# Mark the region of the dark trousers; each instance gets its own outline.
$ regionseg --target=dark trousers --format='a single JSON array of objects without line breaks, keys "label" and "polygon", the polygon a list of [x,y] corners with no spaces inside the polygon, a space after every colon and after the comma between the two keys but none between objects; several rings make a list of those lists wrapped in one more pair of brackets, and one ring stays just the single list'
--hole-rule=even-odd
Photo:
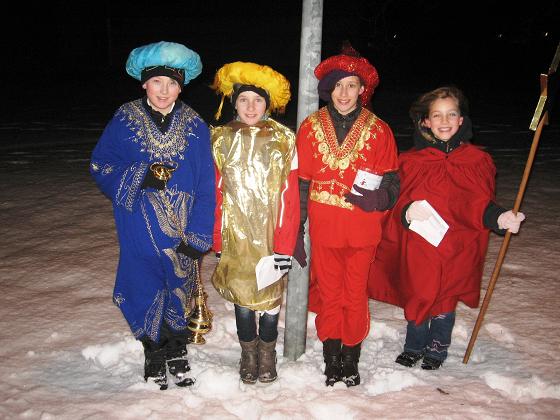
[{"label": "dark trousers", "polygon": [[[235,313],[238,337],[240,341],[247,342],[253,341],[257,337],[256,316],[256,311],[237,305],[235,305]],[[263,311],[259,318],[259,325],[258,334],[261,340],[265,342],[272,342],[277,339],[278,333],[277,327],[279,318],[279,314],[271,315]]]},{"label": "dark trousers", "polygon": [[451,337],[455,319],[455,312],[445,313],[429,318],[418,326],[414,321],[409,321],[407,325],[407,332],[404,350],[416,353],[423,353],[435,359],[443,361],[447,358],[448,352],[448,348],[451,342]]}]

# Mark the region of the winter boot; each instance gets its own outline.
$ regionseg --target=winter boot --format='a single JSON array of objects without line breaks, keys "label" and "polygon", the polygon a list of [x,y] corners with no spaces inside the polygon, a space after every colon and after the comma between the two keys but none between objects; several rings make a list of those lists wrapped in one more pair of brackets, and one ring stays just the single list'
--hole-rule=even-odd
[{"label": "winter boot", "polygon": [[413,367],[418,361],[424,357],[424,352],[418,352],[404,351],[396,358],[395,362],[404,366],[409,367]]},{"label": "winter boot", "polygon": [[246,384],[252,384],[256,383],[258,376],[258,345],[259,337],[256,337],[253,341],[247,342],[240,341],[241,348],[242,348],[239,374],[240,372],[240,379]]},{"label": "winter boot", "polygon": [[358,345],[353,346],[349,346],[343,345],[341,350],[342,362],[342,379],[347,386],[348,387],[355,386],[360,384],[360,376],[358,370],[358,366],[361,350],[361,343],[356,344]]},{"label": "winter boot", "polygon": [[342,380],[342,372],[341,349],[341,339],[328,339],[323,342],[323,353],[325,364],[325,369],[324,373],[326,377],[325,385],[329,386],[334,386],[334,383]]},{"label": "winter boot", "polygon": [[443,363],[443,360],[437,359],[434,358],[427,355],[425,355],[422,362],[421,367],[422,369],[427,370],[436,370],[440,368]]},{"label": "winter boot", "polygon": [[156,343],[147,337],[143,337],[141,340],[144,348],[145,359],[144,370],[144,378],[146,382],[153,382],[159,386],[161,390],[166,390],[168,387],[166,372],[166,362],[165,357],[167,341],[162,339],[160,343]]},{"label": "winter boot", "polygon": [[165,325],[162,331],[169,338],[166,357],[167,365],[170,374],[174,377],[174,381],[176,385],[182,387],[194,385],[195,380],[187,376],[187,372],[190,371],[190,366],[187,357],[187,334],[185,331],[179,332],[174,332]]},{"label": "winter boot", "polygon": [[264,342],[259,337],[258,348],[258,379],[260,382],[267,383],[275,381],[277,379],[276,362],[277,362],[275,346],[276,346],[276,339],[272,342]]}]

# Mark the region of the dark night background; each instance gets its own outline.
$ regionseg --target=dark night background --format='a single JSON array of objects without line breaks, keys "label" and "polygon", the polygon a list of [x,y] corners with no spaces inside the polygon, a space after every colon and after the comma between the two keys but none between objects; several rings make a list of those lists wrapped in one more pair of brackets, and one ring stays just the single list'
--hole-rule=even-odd
[{"label": "dark night background", "polygon": [[[114,2],[101,0],[77,2],[55,1],[32,7],[22,3],[13,15],[4,15],[1,35],[3,62],[1,70],[4,98],[0,121],[7,129],[2,131],[1,144],[17,141],[19,129],[38,122],[57,124],[64,123],[101,130],[119,105],[143,95],[139,83],[126,74],[124,65],[130,51],[137,46],[162,40],[179,42],[200,53],[204,72],[187,86],[181,96],[211,124],[220,99],[209,88],[216,70],[225,63],[239,60],[268,64],[288,77],[292,84],[292,98],[285,116],[278,118],[292,127],[296,124],[301,12],[301,1],[252,2],[194,1],[159,1]],[[323,8],[323,58],[338,53],[343,40],[348,39],[379,71],[381,82],[373,97],[374,111],[390,124],[406,123],[408,107],[419,94],[450,82],[463,89],[469,99],[474,123],[480,118],[527,127],[539,96],[539,73],[546,73],[560,38],[560,7],[555,0],[524,2],[521,6],[508,1],[462,2],[453,1],[355,0],[336,1],[325,0]],[[553,122],[560,112],[552,112]],[[231,115],[226,107],[225,119]]]}]

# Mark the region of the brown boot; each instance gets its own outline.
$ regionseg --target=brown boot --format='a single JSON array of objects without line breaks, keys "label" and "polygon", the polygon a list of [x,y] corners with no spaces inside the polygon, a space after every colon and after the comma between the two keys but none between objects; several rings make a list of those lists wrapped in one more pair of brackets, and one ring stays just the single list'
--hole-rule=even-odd
[{"label": "brown boot", "polygon": [[257,348],[259,340],[257,336],[254,340],[247,342],[240,341],[241,348],[242,348],[239,374],[240,372],[240,378],[244,383],[248,384],[252,384],[256,383],[258,376],[258,350]]},{"label": "brown boot", "polygon": [[267,383],[275,381],[277,379],[276,362],[276,352],[275,348],[276,344],[276,339],[272,342],[265,342],[259,339],[258,348],[259,355],[258,372],[258,379],[260,382]]}]

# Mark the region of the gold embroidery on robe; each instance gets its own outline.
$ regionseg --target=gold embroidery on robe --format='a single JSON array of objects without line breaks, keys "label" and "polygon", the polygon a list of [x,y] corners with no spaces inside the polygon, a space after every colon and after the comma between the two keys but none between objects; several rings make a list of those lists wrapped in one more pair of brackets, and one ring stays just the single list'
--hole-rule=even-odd
[{"label": "gold embroidery on robe", "polygon": [[[326,165],[318,171],[322,174],[332,170],[342,180],[347,169],[356,174],[358,168],[357,161],[367,162],[367,158],[361,150],[370,150],[377,136],[377,132],[382,130],[375,115],[365,109],[362,110],[341,145],[339,145],[333,123],[326,106],[317,112],[309,117],[312,129],[309,135],[313,137],[312,144],[317,148],[313,158],[318,159]],[[350,187],[336,179],[320,181],[313,180],[310,187],[310,200],[325,204],[352,210],[354,206],[346,201],[344,197],[350,191]]]},{"label": "gold embroidery on robe", "polygon": [[344,175],[344,171],[350,167],[355,173],[357,169],[354,164],[359,158],[365,161],[366,157],[361,152],[364,147],[369,151],[371,147],[369,140],[374,140],[376,136],[375,132],[371,134],[373,125],[376,131],[381,129],[377,123],[377,117],[373,114],[365,109],[363,109],[340,146],[337,141],[336,132],[329,114],[327,107],[323,107],[316,113],[309,117],[312,125],[312,130],[315,137],[318,152],[322,155],[321,159],[325,166],[321,171],[324,172],[327,167],[332,170],[339,170],[339,175],[341,179]]},{"label": "gold embroidery on robe", "polygon": [[188,145],[188,138],[192,133],[192,129],[197,126],[199,122],[199,118],[198,114],[185,104],[181,102],[181,107],[173,117],[168,129],[164,134],[160,131],[143,108],[142,99],[138,99],[121,106],[127,126],[131,127],[135,135],[131,139],[135,142],[140,143],[142,152],[147,152],[150,156],[150,160],[163,161],[174,161],[184,159],[184,152]]}]

